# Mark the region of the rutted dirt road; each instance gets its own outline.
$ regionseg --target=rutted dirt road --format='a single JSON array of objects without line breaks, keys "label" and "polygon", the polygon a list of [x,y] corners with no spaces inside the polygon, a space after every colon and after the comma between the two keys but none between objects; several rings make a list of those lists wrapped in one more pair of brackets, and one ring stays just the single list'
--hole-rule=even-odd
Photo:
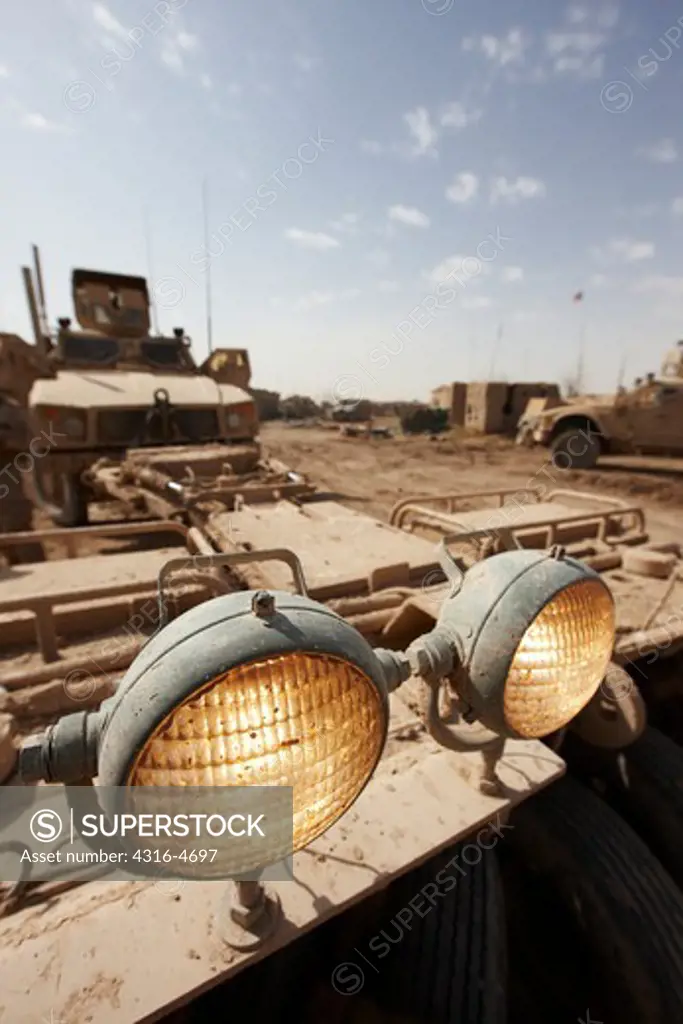
[{"label": "rutted dirt road", "polygon": [[331,430],[318,427],[294,427],[279,423],[267,423],[261,431],[265,451],[287,463],[291,468],[307,474],[313,482],[338,494],[343,502],[384,520],[396,501],[411,495],[490,490],[496,488],[542,487],[547,491],[564,488],[591,491],[624,498],[646,507],[653,527],[669,531],[683,525],[683,516],[675,510],[683,508],[683,460],[662,460],[627,458],[602,459],[597,469],[590,471],[561,471],[553,465],[546,450],[520,448],[507,439],[493,436],[460,440],[449,434],[440,437],[346,438]]}]

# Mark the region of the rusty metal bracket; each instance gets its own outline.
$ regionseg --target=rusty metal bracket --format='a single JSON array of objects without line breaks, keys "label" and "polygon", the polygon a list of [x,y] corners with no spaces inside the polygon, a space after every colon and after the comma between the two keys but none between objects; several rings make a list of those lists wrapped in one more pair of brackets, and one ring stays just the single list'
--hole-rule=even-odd
[{"label": "rusty metal bracket", "polygon": [[169,577],[173,572],[181,570],[193,570],[226,566],[230,567],[247,563],[271,561],[279,561],[288,565],[292,572],[297,593],[306,597],[308,593],[303,568],[297,555],[288,548],[258,550],[247,552],[221,553],[191,556],[190,558],[179,558],[173,559],[163,565],[159,573],[157,583],[158,619],[160,629],[168,624],[168,606],[166,601],[165,586]]}]

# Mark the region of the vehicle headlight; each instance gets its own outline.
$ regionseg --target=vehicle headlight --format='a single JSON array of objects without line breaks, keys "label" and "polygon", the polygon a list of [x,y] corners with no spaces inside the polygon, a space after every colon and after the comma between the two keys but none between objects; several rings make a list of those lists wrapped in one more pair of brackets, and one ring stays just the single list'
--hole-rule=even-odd
[{"label": "vehicle headlight", "polygon": [[66,435],[69,439],[80,440],[85,438],[87,429],[86,413],[79,410],[47,407],[39,410],[40,414],[47,420],[55,431]]},{"label": "vehicle headlight", "polygon": [[538,551],[519,551],[498,554],[475,565],[465,576],[459,592],[444,604],[435,634],[449,638],[458,651],[457,687],[483,724],[503,735],[525,738],[543,737],[563,727],[588,703],[600,685],[611,658],[615,635],[615,612],[612,594],[599,576],[580,561],[562,556],[553,557]]},{"label": "vehicle headlight", "polygon": [[261,864],[275,863],[308,845],[336,822],[357,799],[374,772],[385,743],[388,721],[388,691],[382,662],[360,634],[342,618],[306,597],[285,593],[269,594],[267,611],[261,611],[255,592],[237,592],[208,601],[179,616],[150,640],[130,668],[114,697],[104,704],[99,714],[60,719],[44,746],[51,763],[46,775],[64,782],[95,775],[100,787],[124,787],[126,812],[154,805],[153,789],[164,789],[157,798],[172,805],[185,787],[291,787],[292,813],[273,810],[273,838],[259,851],[249,839],[232,839],[213,867],[224,877],[254,870]]}]

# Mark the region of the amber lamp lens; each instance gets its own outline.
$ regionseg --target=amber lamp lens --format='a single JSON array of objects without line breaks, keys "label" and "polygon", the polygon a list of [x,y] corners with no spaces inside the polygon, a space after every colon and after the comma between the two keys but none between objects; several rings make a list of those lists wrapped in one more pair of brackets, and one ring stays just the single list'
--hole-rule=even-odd
[{"label": "amber lamp lens", "polygon": [[382,700],[372,680],[357,667],[341,659],[323,654],[296,653],[273,657],[234,668],[197,691],[165,719],[142,748],[128,777],[128,786],[284,786],[293,788],[293,852],[303,848],[327,830],[354,802],[374,770],[382,750],[386,729],[386,717]]},{"label": "amber lamp lens", "polygon": [[525,633],[515,652],[504,690],[504,714],[508,725],[523,737],[532,738],[545,736],[565,726],[592,698],[604,676],[611,658],[615,634],[615,611],[611,594],[601,581],[590,579],[572,584],[560,592],[539,613]]}]

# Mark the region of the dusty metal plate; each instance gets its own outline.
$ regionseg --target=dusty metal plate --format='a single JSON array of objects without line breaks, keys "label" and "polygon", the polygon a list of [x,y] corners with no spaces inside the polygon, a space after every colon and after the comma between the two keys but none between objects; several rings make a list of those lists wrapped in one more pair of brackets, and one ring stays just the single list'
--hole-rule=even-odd
[{"label": "dusty metal plate", "polygon": [[[211,517],[210,530],[226,549],[249,545],[250,549],[288,547],[295,551],[304,567],[309,593],[319,599],[326,599],[361,587],[374,569],[408,563],[413,574],[425,575],[438,566],[433,543],[404,532],[332,501],[307,502],[299,506],[287,501],[262,506],[246,506],[232,513]],[[264,582],[275,589],[289,589],[288,571],[274,565],[262,568]]]},{"label": "dusty metal plate", "polygon": [[89,593],[95,589],[101,592],[100,596],[105,598],[107,590],[137,584],[141,590],[154,588],[160,568],[167,562],[178,555],[178,547],[143,551],[138,551],[82,557],[75,560],[57,560],[25,566],[16,566],[6,570],[0,570],[0,607],[3,611],[9,608],[18,609],[36,599],[51,599],[66,594],[77,598],[80,592]]},{"label": "dusty metal plate", "polygon": [[[224,947],[220,934],[228,883],[93,883],[56,899],[52,905],[29,908],[0,922],[0,943],[4,951],[0,968],[0,1021],[4,1024],[35,1024],[41,1020],[74,1024],[124,1024],[156,1019],[265,954],[241,954]],[[460,755],[442,750],[425,734],[397,744],[357,803],[326,836],[295,857],[295,881],[275,883],[286,918],[267,950],[272,952],[434,854],[563,774],[564,762],[539,742],[510,741],[498,770],[507,788],[505,797],[484,796],[465,779],[476,776],[478,755]]]}]

